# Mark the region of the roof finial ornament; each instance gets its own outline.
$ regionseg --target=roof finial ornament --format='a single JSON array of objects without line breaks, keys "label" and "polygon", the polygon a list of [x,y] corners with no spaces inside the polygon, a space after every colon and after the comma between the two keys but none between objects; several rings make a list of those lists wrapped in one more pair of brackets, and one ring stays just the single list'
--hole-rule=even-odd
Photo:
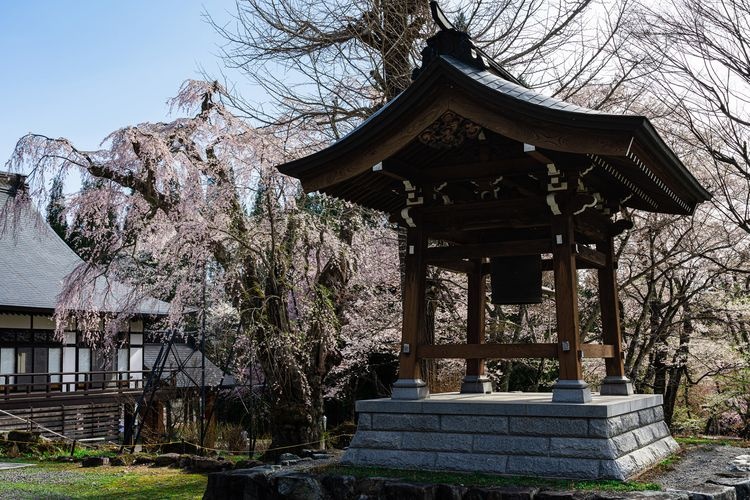
[{"label": "roof finial ornament", "polygon": [[427,45],[422,51],[422,63],[420,68],[416,68],[411,75],[414,81],[428,64],[441,56],[450,56],[462,62],[483,70],[487,67],[482,56],[476,49],[472,41],[467,33],[459,30],[451,23],[436,1],[432,0],[430,6],[433,19],[440,29],[435,35],[427,39]]},{"label": "roof finial ornament", "polygon": [[439,26],[441,30],[456,30],[455,26],[452,24],[440,7],[436,0],[430,0],[430,8],[433,20]]},{"label": "roof finial ornament", "polygon": [[448,19],[436,0],[430,0],[430,6],[431,14],[434,21],[440,29],[436,34],[426,40],[427,44],[422,51],[422,62],[420,67],[415,68],[412,74],[412,80],[416,80],[419,75],[424,71],[428,64],[442,56],[451,56],[459,61],[479,69],[485,69],[489,68],[498,75],[507,80],[520,85],[525,85],[517,79],[496,62],[476,45],[467,33],[463,31]]}]

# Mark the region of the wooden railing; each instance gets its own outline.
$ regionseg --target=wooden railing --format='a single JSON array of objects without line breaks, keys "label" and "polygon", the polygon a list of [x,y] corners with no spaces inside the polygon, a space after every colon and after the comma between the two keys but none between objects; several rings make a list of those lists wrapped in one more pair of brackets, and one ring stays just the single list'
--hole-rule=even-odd
[{"label": "wooden railing", "polygon": [[146,370],[138,371],[97,371],[75,372],[55,372],[12,374],[0,375],[0,400],[6,400],[31,396],[40,397],[50,397],[54,395],[69,394],[78,396],[92,394],[112,394],[142,391],[146,380],[150,372]]}]

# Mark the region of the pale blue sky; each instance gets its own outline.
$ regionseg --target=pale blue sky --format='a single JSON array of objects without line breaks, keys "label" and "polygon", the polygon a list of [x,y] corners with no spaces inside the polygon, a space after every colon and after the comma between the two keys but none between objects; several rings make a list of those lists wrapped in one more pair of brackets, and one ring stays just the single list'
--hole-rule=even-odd
[{"label": "pale blue sky", "polygon": [[0,0],[0,170],[10,155],[18,138],[31,131],[57,137],[67,137],[80,147],[92,150],[110,132],[123,126],[149,121],[161,121],[169,118],[166,100],[174,95],[185,78],[199,78],[201,66],[210,74],[217,74],[222,64],[218,56],[221,40],[203,18],[204,9],[222,21],[229,21],[228,11],[234,7],[234,0]]}]

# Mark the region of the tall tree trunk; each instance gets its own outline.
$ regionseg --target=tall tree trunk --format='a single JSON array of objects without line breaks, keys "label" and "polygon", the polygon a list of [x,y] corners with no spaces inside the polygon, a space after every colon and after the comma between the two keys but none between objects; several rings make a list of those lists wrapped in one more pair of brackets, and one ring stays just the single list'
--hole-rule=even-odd
[{"label": "tall tree trunk", "polygon": [[664,392],[664,402],[663,406],[666,424],[671,425],[677,398],[683,377],[686,373],[689,353],[689,346],[694,327],[693,328],[691,309],[689,303],[684,303],[683,308],[682,328],[679,339],[679,345],[673,357],[672,365],[669,376],[669,381]]}]

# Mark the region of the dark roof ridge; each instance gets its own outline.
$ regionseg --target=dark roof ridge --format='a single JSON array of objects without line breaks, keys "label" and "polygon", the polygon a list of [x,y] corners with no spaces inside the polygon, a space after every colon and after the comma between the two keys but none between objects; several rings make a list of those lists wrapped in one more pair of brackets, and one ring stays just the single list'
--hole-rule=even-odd
[{"label": "dark roof ridge", "polygon": [[480,69],[492,71],[502,78],[527,88],[527,85],[513,75],[480,48],[467,32],[457,29],[450,21],[440,7],[437,1],[431,0],[430,5],[432,17],[440,29],[436,34],[426,40],[426,44],[421,52],[422,58],[421,67],[413,69],[412,76],[413,82],[429,66],[431,62],[443,55],[450,55],[461,61]]}]

